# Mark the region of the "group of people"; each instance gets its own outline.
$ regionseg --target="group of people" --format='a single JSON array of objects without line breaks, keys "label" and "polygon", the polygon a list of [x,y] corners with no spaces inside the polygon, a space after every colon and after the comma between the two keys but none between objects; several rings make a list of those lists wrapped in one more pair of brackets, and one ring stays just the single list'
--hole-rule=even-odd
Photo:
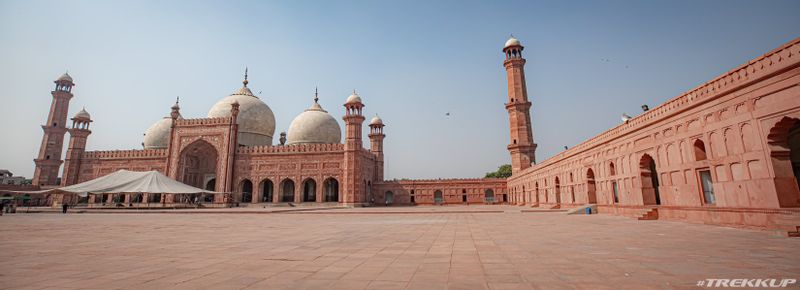
[{"label": "group of people", "polygon": [[9,203],[5,201],[1,201],[3,202],[0,202],[0,216],[1,216],[5,213],[15,213],[16,211],[16,204],[14,203]]}]

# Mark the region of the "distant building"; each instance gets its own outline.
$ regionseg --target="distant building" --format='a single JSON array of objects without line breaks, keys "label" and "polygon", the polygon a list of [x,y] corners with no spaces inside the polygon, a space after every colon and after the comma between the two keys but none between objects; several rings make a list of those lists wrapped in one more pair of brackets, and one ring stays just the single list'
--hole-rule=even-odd
[{"label": "distant building", "polygon": [[13,173],[8,170],[2,169],[0,169],[0,184],[5,185],[22,185],[25,181],[25,177],[19,176],[13,176]]}]

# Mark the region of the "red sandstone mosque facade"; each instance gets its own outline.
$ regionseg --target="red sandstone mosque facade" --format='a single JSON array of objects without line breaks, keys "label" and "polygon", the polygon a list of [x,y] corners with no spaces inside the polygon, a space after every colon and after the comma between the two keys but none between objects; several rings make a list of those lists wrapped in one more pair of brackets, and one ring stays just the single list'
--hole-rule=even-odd
[{"label": "red sandstone mosque facade", "polygon": [[[146,134],[143,150],[85,151],[91,119],[85,109],[76,114],[69,129],[65,122],[74,84],[67,73],[55,81],[56,87],[36,166],[34,184],[45,186],[56,184],[64,134],[71,133],[60,186],[82,182],[119,170],[158,170],[175,179],[197,187],[233,193],[232,198],[238,203],[333,202],[345,205],[507,203],[544,208],[565,208],[596,204],[598,211],[647,219],[667,219],[714,224],[768,228],[797,232],[800,221],[800,80],[800,39],[794,40],[588,140],[537,164],[530,112],[532,104],[527,95],[522,44],[512,36],[503,47],[508,82],[509,146],[513,175],[508,179],[454,179],[384,181],[383,122],[377,115],[369,121],[369,149],[363,147],[362,133],[364,104],[355,91],[345,102],[343,119],[345,123],[344,142],[337,121],[316,102],[291,123],[286,141],[272,145],[275,123],[271,109],[248,89],[246,75],[243,87],[217,103],[205,118],[183,119],[177,101],[169,116],[153,125]],[[172,196],[124,195],[125,202],[177,202]]]}]

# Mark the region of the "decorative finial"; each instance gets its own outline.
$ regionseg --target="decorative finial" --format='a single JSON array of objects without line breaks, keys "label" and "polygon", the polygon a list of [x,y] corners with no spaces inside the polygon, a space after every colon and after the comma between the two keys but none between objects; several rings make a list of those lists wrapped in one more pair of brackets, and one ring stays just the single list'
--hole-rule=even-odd
[{"label": "decorative finial", "polygon": [[318,88],[319,87],[315,86],[315,91],[314,102],[317,103],[318,103]]},{"label": "decorative finial", "polygon": [[245,87],[246,87],[249,82],[248,81],[248,67],[246,67],[244,77],[243,83]]},{"label": "decorative finial", "polygon": [[353,95],[357,95],[356,90],[357,89],[353,89]]},{"label": "decorative finial", "polygon": [[174,111],[178,110],[180,109],[179,104],[179,96],[176,97],[176,101],[175,104],[170,108]]}]

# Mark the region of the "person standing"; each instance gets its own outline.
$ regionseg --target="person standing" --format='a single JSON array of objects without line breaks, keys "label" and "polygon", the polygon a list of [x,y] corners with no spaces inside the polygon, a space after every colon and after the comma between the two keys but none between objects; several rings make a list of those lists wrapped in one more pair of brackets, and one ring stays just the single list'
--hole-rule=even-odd
[{"label": "person standing", "polygon": [[1,201],[3,202],[0,202],[0,216],[2,216],[5,209],[5,201]]},{"label": "person standing", "polygon": [[68,209],[68,205],[67,203],[63,203],[62,206],[62,213],[65,214],[67,213]]}]

